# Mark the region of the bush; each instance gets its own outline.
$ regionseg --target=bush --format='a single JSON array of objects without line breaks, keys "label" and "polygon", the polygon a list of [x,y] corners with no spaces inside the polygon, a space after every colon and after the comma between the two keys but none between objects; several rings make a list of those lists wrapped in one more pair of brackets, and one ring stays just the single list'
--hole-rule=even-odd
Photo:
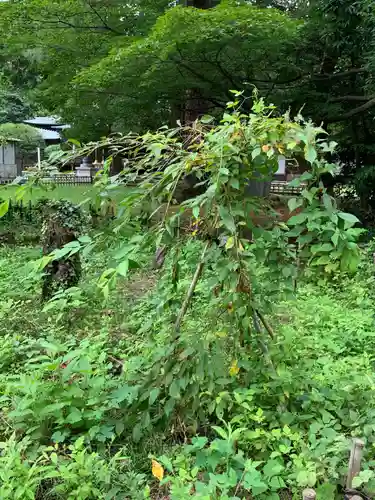
[{"label": "bush", "polygon": [[18,142],[21,153],[35,153],[38,147],[44,148],[44,141],[39,131],[35,128],[29,125],[23,124],[19,124],[8,123],[0,125],[0,137],[2,137],[6,140],[16,139]]}]

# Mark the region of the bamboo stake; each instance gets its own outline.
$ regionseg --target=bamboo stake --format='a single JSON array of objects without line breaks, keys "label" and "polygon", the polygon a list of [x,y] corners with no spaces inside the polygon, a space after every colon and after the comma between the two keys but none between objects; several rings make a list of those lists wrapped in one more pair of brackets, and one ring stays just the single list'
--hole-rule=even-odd
[{"label": "bamboo stake", "polygon": [[275,338],[275,334],[272,328],[262,313],[258,310],[255,311],[263,325],[270,336],[274,341]]},{"label": "bamboo stake", "polygon": [[303,491],[303,500],[315,500],[316,498],[316,493],[314,489],[308,488]]},{"label": "bamboo stake", "polygon": [[175,329],[175,339],[179,338],[180,329],[182,321],[185,315],[193,295],[195,289],[203,270],[206,254],[210,245],[210,242],[207,242],[203,250],[200,260],[198,264],[192,281],[177,318],[174,329]]},{"label": "bamboo stake", "polygon": [[362,455],[363,453],[364,443],[362,440],[354,438],[353,441],[349,461],[348,472],[346,486],[347,490],[352,488],[352,482],[354,477],[358,476],[360,471]]}]

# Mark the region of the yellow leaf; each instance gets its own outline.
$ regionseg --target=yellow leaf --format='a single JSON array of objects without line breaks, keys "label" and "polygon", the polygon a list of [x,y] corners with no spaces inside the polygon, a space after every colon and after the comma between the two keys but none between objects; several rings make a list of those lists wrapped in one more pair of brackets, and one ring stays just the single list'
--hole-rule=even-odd
[{"label": "yellow leaf", "polygon": [[225,338],[227,336],[227,332],[223,331],[220,331],[216,333],[216,337],[217,336],[221,338]]},{"label": "yellow leaf", "polygon": [[234,360],[229,370],[229,375],[233,377],[237,375],[239,372],[240,368],[238,367],[237,360]]},{"label": "yellow leaf", "polygon": [[160,481],[163,479],[164,475],[164,470],[161,464],[156,461],[157,460],[152,460],[152,475],[158,479]]},{"label": "yellow leaf", "polygon": [[227,240],[225,247],[227,250],[233,248],[234,244],[234,239],[233,237],[229,237]]}]

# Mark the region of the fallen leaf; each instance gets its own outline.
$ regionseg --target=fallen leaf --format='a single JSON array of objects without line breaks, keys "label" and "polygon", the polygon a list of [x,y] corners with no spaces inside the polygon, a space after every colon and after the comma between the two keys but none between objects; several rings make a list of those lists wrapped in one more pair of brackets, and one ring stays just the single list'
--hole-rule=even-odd
[{"label": "fallen leaf", "polygon": [[156,461],[157,460],[152,460],[152,475],[158,479],[160,481],[163,479],[164,475],[164,470],[161,464]]}]

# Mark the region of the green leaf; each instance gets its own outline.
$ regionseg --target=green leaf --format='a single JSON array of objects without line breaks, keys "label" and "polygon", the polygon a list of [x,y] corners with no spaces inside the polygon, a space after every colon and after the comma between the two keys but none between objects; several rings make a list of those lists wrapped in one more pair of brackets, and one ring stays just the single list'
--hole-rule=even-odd
[{"label": "green leaf", "polygon": [[332,251],[334,247],[329,243],[323,243],[325,244],[320,244],[312,245],[311,248],[311,252],[314,254],[321,252],[328,252]]},{"label": "green leaf", "polygon": [[[269,486],[274,490],[279,490],[286,487],[284,480],[280,477],[275,476],[271,478],[269,482]],[[268,500],[268,498],[266,499]]]},{"label": "green leaf", "polygon": [[312,264],[313,266],[324,265],[329,264],[331,261],[330,257],[328,255],[324,255],[313,261]]},{"label": "green leaf", "polygon": [[149,400],[149,404],[151,407],[156,400],[160,393],[160,389],[159,388],[155,388],[150,391]]},{"label": "green leaf", "polygon": [[305,147],[304,154],[305,152],[305,158],[308,162],[312,164],[317,158],[317,152],[315,148],[312,144],[307,144]]},{"label": "green leaf", "polygon": [[214,121],[214,117],[210,115],[203,115],[200,119],[200,121],[204,124],[208,124],[213,122]]},{"label": "green leaf", "polygon": [[65,434],[60,431],[57,431],[53,433],[51,437],[51,440],[56,443],[60,443],[64,442],[66,438],[66,434]]},{"label": "green leaf", "polygon": [[317,500],[335,500],[336,496],[337,489],[336,485],[325,483],[326,484],[319,485],[316,491],[317,495]]},{"label": "green leaf", "polygon": [[370,480],[374,478],[375,474],[373,470],[365,469],[367,470],[360,471],[359,475],[357,477],[353,478],[353,487],[359,487],[364,484],[368,483]]},{"label": "green leaf", "polygon": [[275,459],[272,459],[268,460],[263,469],[263,471],[264,475],[270,478],[278,475],[284,470],[284,466],[281,462],[280,460]]},{"label": "green leaf", "polygon": [[228,439],[228,435],[226,431],[222,428],[218,426],[212,426],[212,429],[216,431],[219,436],[223,439],[226,440]]},{"label": "green leaf", "polygon": [[358,218],[352,214],[343,212],[338,212],[338,214],[337,214],[341,219],[345,221],[345,228],[349,228],[356,224],[356,223],[360,222]]},{"label": "green leaf", "polygon": [[333,208],[332,200],[331,196],[330,196],[326,193],[324,193],[323,196],[323,203],[325,208],[328,212],[332,212]]},{"label": "green leaf", "polygon": [[338,231],[336,231],[331,238],[331,240],[335,247],[337,247],[340,236],[340,232]]},{"label": "green leaf", "polygon": [[163,455],[159,457],[158,456],[158,461],[169,471],[167,472],[173,473],[173,466],[171,461],[168,456]]},{"label": "green leaf", "polygon": [[179,399],[180,397],[180,390],[178,382],[175,380],[174,380],[171,385],[169,389],[169,393],[171,397],[175,399]]},{"label": "green leaf", "polygon": [[200,211],[200,207],[197,205],[193,207],[192,212],[195,219],[198,219],[199,217]]},{"label": "green leaf", "polygon": [[300,199],[296,198],[292,198],[288,200],[288,207],[290,212],[293,212],[296,208],[300,207],[303,203],[304,202]]},{"label": "green leaf", "polygon": [[73,138],[71,138],[66,141],[78,147],[81,147],[81,143],[77,140]]},{"label": "green leaf", "polygon": [[133,388],[127,385],[123,385],[125,386],[120,387],[114,391],[110,394],[110,397],[118,402],[123,402],[121,401],[127,400],[130,404],[133,400],[133,396],[134,392]]},{"label": "green leaf", "polygon": [[298,237],[297,242],[301,245],[305,245],[303,244],[309,243],[314,240],[314,235],[310,233],[306,233],[308,234],[302,234],[302,235]]},{"label": "green leaf", "polygon": [[253,160],[258,156],[261,154],[261,149],[262,148],[258,147],[256,148],[252,151],[251,156]]},{"label": "green leaf", "polygon": [[296,178],[303,182],[311,180],[313,177],[312,173],[311,173],[307,171],[305,172],[298,178]]},{"label": "green leaf", "polygon": [[139,442],[142,436],[142,427],[140,423],[138,423],[134,426],[132,434],[133,439],[135,442]]},{"label": "green leaf", "polygon": [[128,259],[129,263],[129,269],[139,269],[141,267],[140,264],[132,259]]},{"label": "green leaf", "polygon": [[240,188],[240,184],[238,179],[236,178],[231,178],[229,183],[231,187],[237,190],[241,189]]},{"label": "green leaf", "polygon": [[305,189],[303,191],[302,189],[301,195],[311,203],[313,203],[312,202],[314,198],[314,193],[309,190]]},{"label": "green leaf", "polygon": [[308,214],[304,212],[302,212],[298,214],[293,216],[288,219],[287,224],[291,226],[300,224],[304,222],[308,219]]},{"label": "green leaf", "polygon": [[88,235],[84,235],[80,237],[79,236],[78,241],[83,244],[88,244],[92,242],[92,240]]},{"label": "green leaf", "polygon": [[69,412],[68,416],[65,420],[66,422],[74,424],[74,423],[81,422],[82,420],[82,415],[79,409],[72,407]]},{"label": "green leaf", "polygon": [[233,248],[234,244],[234,239],[232,236],[228,238],[226,243],[225,247],[227,250]]},{"label": "green leaf", "polygon": [[0,204],[0,218],[2,217],[8,212],[9,208],[9,199]]},{"label": "green leaf", "polygon": [[219,212],[222,222],[227,229],[232,233],[236,233],[236,228],[234,220],[232,216],[229,212],[227,208],[223,206],[219,206]]},{"label": "green leaf", "polygon": [[126,259],[117,266],[117,273],[124,277],[126,277],[128,273],[129,267],[129,261],[130,260]]}]

